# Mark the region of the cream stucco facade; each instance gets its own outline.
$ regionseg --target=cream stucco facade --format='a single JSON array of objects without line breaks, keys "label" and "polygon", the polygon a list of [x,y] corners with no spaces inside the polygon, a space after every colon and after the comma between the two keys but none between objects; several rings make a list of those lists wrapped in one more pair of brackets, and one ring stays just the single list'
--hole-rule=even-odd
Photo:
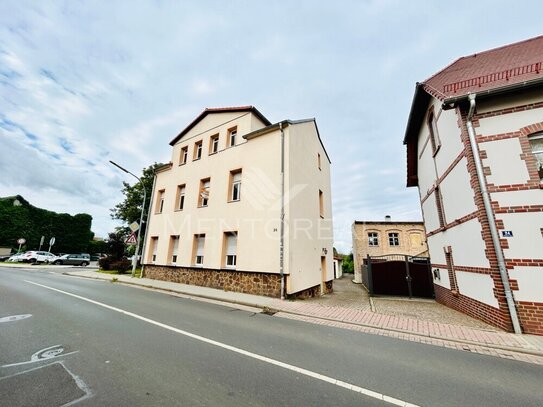
[{"label": "cream stucco facade", "polygon": [[[315,120],[287,121],[271,124],[253,107],[207,109],[172,142],[172,162],[157,172],[154,189],[144,257],[148,275],[164,278],[165,273],[171,278],[182,272],[188,282],[197,274],[199,279],[205,272],[206,285],[233,290],[278,295],[276,291],[259,290],[259,285],[265,285],[277,280],[283,271],[286,296],[302,292],[312,294],[329,290],[333,279],[332,218],[330,179],[330,162],[319,135]],[[224,287],[223,280],[233,276],[240,280],[239,286],[234,282]],[[284,223],[280,224],[283,205]]]}]

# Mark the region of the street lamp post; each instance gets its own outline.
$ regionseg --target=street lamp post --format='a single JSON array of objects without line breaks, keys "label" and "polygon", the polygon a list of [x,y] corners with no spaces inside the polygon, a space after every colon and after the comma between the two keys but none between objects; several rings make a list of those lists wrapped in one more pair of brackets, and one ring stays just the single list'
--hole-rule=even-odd
[{"label": "street lamp post", "polygon": [[138,257],[139,253],[139,249],[141,238],[141,232],[143,225],[144,208],[146,200],[146,189],[144,184],[142,180],[138,177],[132,173],[116,163],[110,160],[109,162],[124,172],[129,174],[133,176],[141,183],[143,190],[144,194],[141,211],[139,228],[138,229],[138,234],[136,248],[134,257],[132,263],[132,272],[131,276],[135,278],[135,271]]}]

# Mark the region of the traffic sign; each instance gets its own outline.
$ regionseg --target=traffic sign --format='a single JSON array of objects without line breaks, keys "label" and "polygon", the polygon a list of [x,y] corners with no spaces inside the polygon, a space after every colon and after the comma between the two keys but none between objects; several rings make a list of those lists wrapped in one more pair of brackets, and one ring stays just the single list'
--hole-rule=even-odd
[{"label": "traffic sign", "polygon": [[136,244],[137,242],[137,240],[135,232],[133,232],[125,241],[126,244]]},{"label": "traffic sign", "polygon": [[21,245],[25,244],[26,243],[26,239],[22,238],[19,238],[17,241],[18,244]]},{"label": "traffic sign", "polygon": [[55,244],[55,237],[52,237],[49,242],[50,247],[51,246]]},{"label": "traffic sign", "polygon": [[129,226],[129,228],[133,231],[131,232],[135,232],[139,229],[139,225],[138,222],[134,221],[136,222],[131,223]]}]

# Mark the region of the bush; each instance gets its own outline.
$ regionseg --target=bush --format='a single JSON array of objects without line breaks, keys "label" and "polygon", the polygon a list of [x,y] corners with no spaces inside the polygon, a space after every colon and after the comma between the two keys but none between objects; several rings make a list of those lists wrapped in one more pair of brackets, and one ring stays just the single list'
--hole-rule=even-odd
[{"label": "bush", "polygon": [[121,274],[131,270],[132,266],[132,263],[127,259],[120,259],[122,260],[115,261],[110,263],[110,270],[116,270]]},{"label": "bush", "polygon": [[103,257],[98,260],[98,262],[100,269],[105,270],[111,270],[111,266],[112,260],[110,257]]}]

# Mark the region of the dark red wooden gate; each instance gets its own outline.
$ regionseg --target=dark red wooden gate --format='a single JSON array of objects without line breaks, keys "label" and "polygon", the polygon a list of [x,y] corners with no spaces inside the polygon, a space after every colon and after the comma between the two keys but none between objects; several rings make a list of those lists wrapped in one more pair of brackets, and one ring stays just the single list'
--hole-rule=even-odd
[{"label": "dark red wooden gate", "polygon": [[387,255],[383,256],[367,257],[367,283],[370,295],[385,295],[430,298],[434,298],[434,292],[430,264],[430,259],[426,257],[414,257],[406,255]]}]

